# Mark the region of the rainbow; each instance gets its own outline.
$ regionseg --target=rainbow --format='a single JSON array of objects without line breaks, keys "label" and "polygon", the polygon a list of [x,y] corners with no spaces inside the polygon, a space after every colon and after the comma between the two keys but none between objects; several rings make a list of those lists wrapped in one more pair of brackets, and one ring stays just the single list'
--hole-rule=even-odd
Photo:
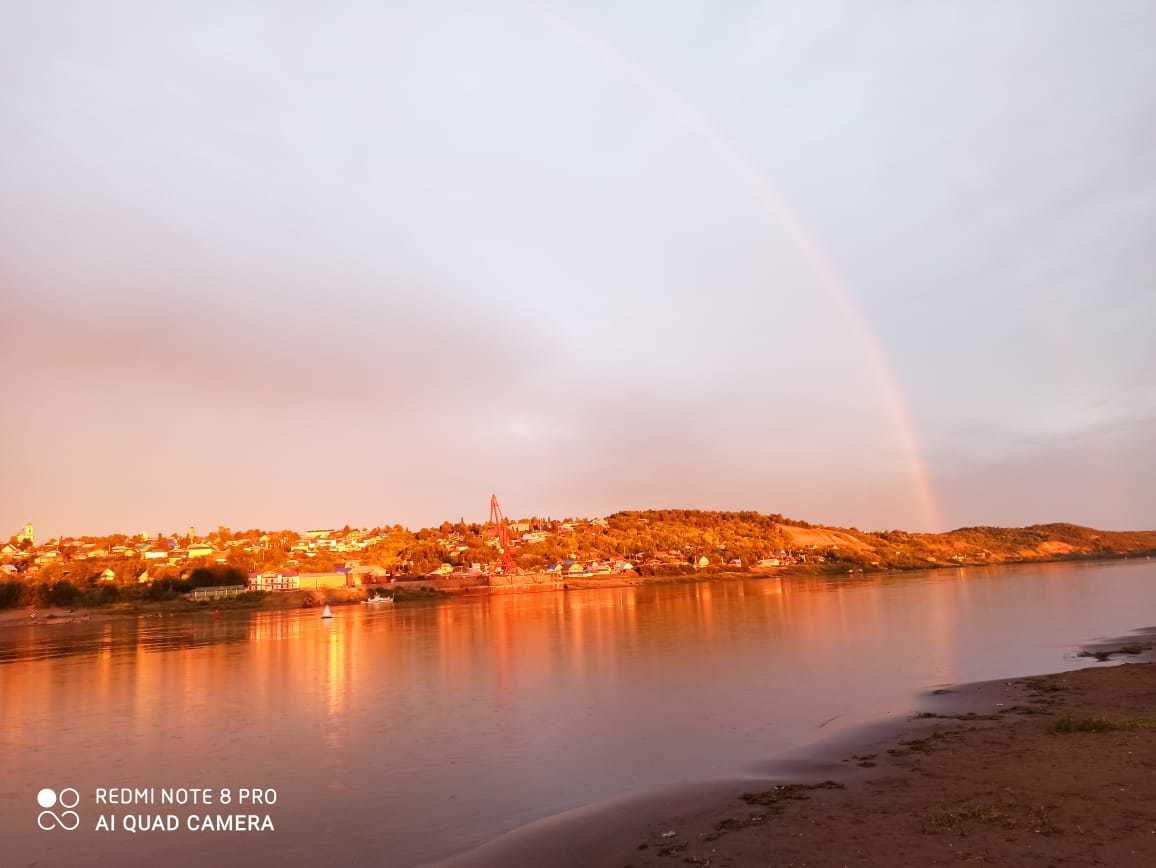
[{"label": "rainbow", "polygon": [[584,30],[556,10],[530,3],[531,10],[550,27],[599,60],[610,71],[647,94],[654,103],[688,131],[706,143],[729,173],[758,203],[774,225],[784,232],[841,316],[849,324],[863,348],[869,370],[890,417],[905,461],[923,525],[929,530],[943,530],[943,522],[917,428],[907,400],[884,347],[834,263],[758,167],[699,108],[628,55],[597,35]]}]

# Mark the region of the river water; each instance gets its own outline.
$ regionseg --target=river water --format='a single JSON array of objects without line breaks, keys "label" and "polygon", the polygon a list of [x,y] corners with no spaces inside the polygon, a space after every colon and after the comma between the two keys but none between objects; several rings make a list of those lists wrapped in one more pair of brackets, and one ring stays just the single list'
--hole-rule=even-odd
[{"label": "river water", "polygon": [[[1156,561],[1028,566],[839,579],[767,579],[470,598],[378,608],[344,606],[328,623],[309,611],[182,615],[68,624],[0,627],[0,843],[3,865],[206,865],[418,865],[466,849],[533,820],[624,794],[742,773],[770,757],[866,721],[909,711],[918,693],[942,684],[1077,668],[1074,645],[1156,623]],[[96,804],[100,788],[185,788],[275,789],[277,803],[269,807],[211,806],[195,813],[268,813],[275,831],[189,831],[187,806]],[[39,830],[36,793],[44,787],[77,790],[79,829]],[[179,831],[96,831],[100,816],[176,814]]]}]

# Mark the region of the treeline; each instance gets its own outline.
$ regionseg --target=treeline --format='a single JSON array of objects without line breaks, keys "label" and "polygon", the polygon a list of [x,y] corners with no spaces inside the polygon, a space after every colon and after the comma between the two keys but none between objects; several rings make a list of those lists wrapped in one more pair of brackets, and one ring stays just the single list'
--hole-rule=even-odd
[{"label": "treeline", "polygon": [[0,581],[0,609],[24,606],[59,607],[63,608],[104,606],[118,602],[171,600],[198,587],[237,585],[247,585],[247,575],[236,569],[223,564],[193,569],[186,579],[162,578],[147,584],[123,585],[91,579],[75,582],[69,579],[29,582],[15,579]]}]

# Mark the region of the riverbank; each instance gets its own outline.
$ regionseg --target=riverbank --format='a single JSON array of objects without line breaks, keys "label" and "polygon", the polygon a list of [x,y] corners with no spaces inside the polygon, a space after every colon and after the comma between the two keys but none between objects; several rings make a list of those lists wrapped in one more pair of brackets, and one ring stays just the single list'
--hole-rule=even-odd
[{"label": "riverbank", "polygon": [[1156,864],[1156,667],[1152,663],[1153,631],[1089,647],[1080,652],[1091,660],[1145,661],[1044,676],[959,686],[926,694],[915,716],[901,723],[876,726],[774,763],[764,777],[713,782],[576,810],[515,831],[451,861],[451,865],[632,866],[915,866],[965,864],[1146,866]]},{"label": "riverbank", "polygon": [[780,580],[793,578],[836,579],[913,575],[941,570],[988,569],[1011,569],[1051,564],[1074,564],[1089,565],[1133,562],[1149,555],[1095,558],[1065,556],[1026,560],[997,565],[957,564],[895,569],[837,570],[828,565],[800,565],[739,571],[705,570],[682,574],[648,576],[618,575],[560,578],[544,573],[518,575],[499,585],[479,584],[464,585],[453,579],[432,578],[353,588],[336,588],[317,591],[253,592],[234,598],[212,601],[193,601],[182,597],[166,600],[139,599],[76,607],[22,607],[0,610],[0,626],[34,623],[55,624],[129,617],[173,615],[187,613],[242,610],[281,610],[358,604],[372,592],[392,595],[397,603],[438,600],[458,596],[523,594],[578,591],[740,580]]},{"label": "riverbank", "polygon": [[[200,613],[206,615],[235,611],[280,611],[337,606],[358,605],[367,599],[368,593],[364,588],[343,589],[338,588],[319,591],[253,592],[237,597],[219,600],[195,601],[181,597],[177,599],[156,601],[138,600],[85,607],[43,607],[0,610],[0,627],[34,624],[50,626],[80,622],[99,622],[124,618],[161,617]],[[381,586],[382,592],[393,596],[396,604],[443,599],[446,593],[430,589]]]}]

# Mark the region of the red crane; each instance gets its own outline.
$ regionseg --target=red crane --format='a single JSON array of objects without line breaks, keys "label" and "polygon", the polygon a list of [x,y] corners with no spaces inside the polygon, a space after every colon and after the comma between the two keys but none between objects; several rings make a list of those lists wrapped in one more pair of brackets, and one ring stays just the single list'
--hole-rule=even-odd
[{"label": "red crane", "polygon": [[493,534],[497,541],[502,573],[511,574],[517,570],[511,551],[512,546],[507,519],[503,514],[495,493],[491,496],[490,509],[490,521],[493,525]]}]

